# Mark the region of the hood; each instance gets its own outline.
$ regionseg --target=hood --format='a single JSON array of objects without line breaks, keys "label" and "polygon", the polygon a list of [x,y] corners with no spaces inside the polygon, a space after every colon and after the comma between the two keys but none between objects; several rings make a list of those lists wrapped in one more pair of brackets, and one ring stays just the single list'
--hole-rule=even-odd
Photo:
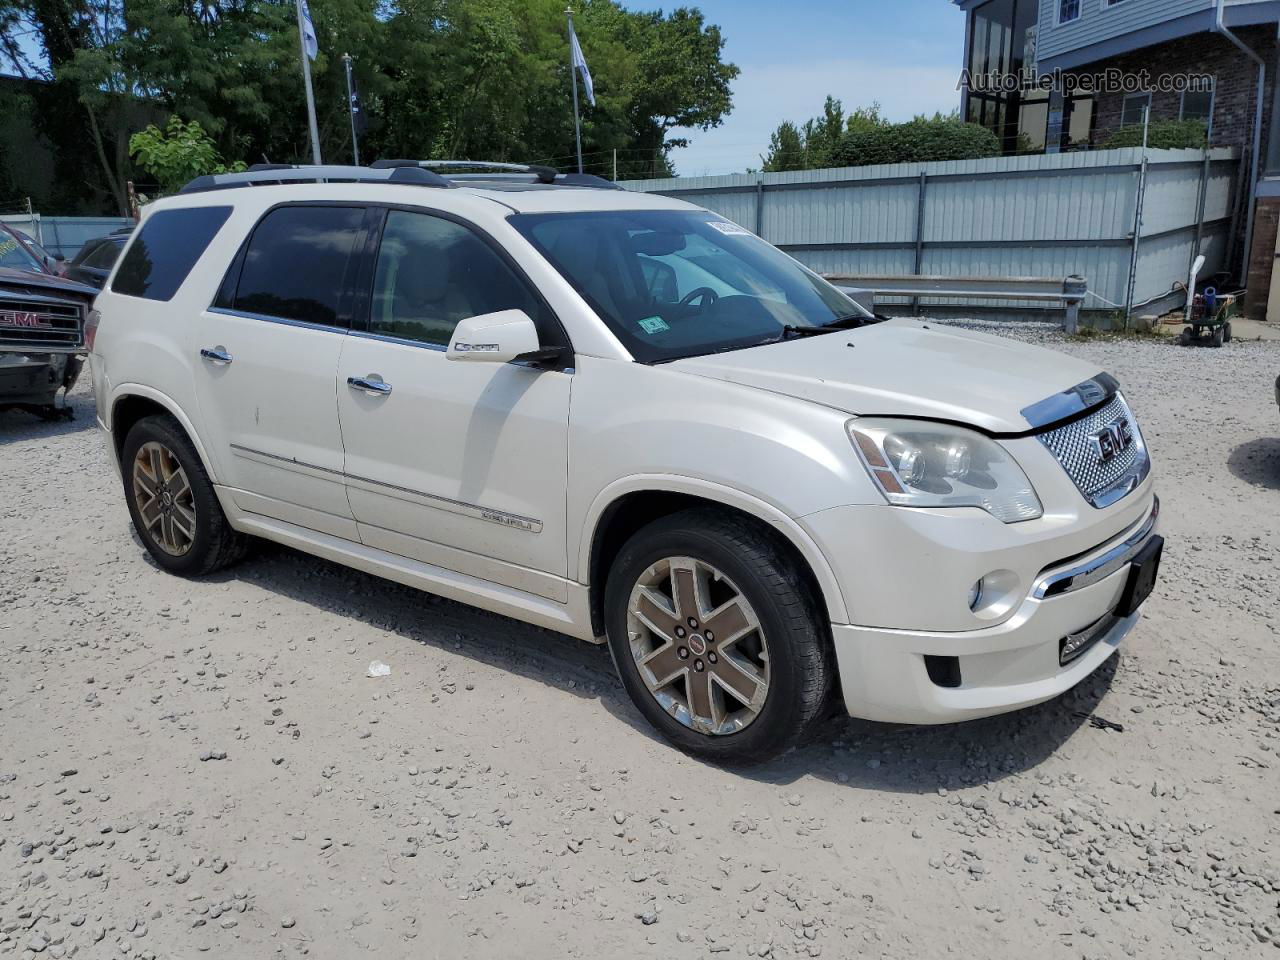
[{"label": "hood", "polygon": [[818,403],[856,415],[919,417],[962,422],[996,433],[1020,433],[1032,428],[1022,410],[1098,375],[1098,368],[1063,354],[1000,337],[915,320],[891,320],[871,326],[670,363],[670,367],[688,374],[715,378]]},{"label": "hood", "polygon": [[78,296],[90,301],[99,293],[96,289],[81,283],[52,275],[7,268],[0,268],[0,289],[12,290],[16,288],[22,288],[29,292],[39,292],[53,295],[60,294],[69,294]]}]

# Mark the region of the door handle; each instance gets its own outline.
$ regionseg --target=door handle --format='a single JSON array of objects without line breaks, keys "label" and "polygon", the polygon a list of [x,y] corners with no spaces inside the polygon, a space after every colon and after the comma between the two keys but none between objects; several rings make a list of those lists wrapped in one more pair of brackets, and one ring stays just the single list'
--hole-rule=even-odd
[{"label": "door handle", "polygon": [[392,385],[380,379],[375,379],[373,374],[368,377],[348,377],[347,382],[350,389],[361,391],[367,395],[376,397],[389,395],[392,391]]},{"label": "door handle", "polygon": [[233,358],[225,348],[220,345],[214,348],[202,348],[199,353],[203,359],[216,365],[228,365],[233,362]]}]

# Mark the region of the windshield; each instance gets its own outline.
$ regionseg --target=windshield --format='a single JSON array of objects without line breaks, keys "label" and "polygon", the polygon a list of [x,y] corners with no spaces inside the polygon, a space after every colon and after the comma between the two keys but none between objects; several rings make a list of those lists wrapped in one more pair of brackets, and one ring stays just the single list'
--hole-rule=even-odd
[{"label": "windshield", "polygon": [[510,220],[593,307],[638,361],[652,363],[752,346],[783,339],[787,327],[819,327],[851,316],[870,317],[855,302],[778,250],[737,225],[706,211],[609,211],[603,212],[516,215]]},{"label": "windshield", "polygon": [[0,230],[0,266],[24,271],[44,273],[44,267],[36,257],[14,236],[6,230]]}]

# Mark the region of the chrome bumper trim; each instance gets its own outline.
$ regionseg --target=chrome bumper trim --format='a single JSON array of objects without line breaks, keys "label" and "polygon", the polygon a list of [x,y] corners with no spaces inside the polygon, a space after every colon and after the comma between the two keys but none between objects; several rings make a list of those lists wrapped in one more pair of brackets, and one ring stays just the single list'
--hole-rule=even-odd
[{"label": "chrome bumper trim", "polygon": [[1088,560],[1042,573],[1033,586],[1032,597],[1039,600],[1075,591],[1099,582],[1130,563],[1156,532],[1160,510],[1159,498],[1155,496],[1151,511],[1135,530],[1122,541],[1104,552]]}]

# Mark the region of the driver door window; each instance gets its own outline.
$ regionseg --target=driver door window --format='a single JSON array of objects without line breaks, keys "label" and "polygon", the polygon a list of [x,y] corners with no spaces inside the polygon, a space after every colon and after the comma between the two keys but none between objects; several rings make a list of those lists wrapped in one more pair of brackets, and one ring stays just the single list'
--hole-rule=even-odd
[{"label": "driver door window", "polygon": [[369,329],[371,333],[432,346],[446,348],[459,321],[470,317],[512,308],[521,309],[540,323],[541,304],[491,247],[471,230],[453,221],[430,215],[394,210],[388,213],[376,266]]}]

